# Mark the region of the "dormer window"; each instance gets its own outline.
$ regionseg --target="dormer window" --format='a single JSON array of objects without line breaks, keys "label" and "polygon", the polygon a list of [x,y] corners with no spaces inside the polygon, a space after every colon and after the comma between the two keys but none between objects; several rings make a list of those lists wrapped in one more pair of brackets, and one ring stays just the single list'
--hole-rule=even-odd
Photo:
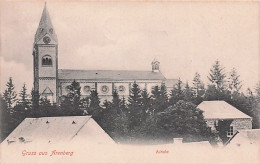
[{"label": "dormer window", "polygon": [[52,66],[52,59],[50,55],[46,55],[42,57],[42,65],[45,66]]}]

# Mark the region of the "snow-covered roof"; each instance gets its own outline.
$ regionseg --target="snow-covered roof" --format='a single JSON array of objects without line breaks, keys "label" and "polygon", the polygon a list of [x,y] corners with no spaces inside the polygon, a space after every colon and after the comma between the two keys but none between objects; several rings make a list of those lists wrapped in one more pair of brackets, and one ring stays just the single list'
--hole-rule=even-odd
[{"label": "snow-covered roof", "polygon": [[197,106],[197,108],[201,109],[203,112],[204,110],[203,114],[206,120],[207,119],[229,119],[246,118],[251,118],[251,117],[238,110],[238,109],[229,104],[224,101],[203,101],[202,103]]},{"label": "snow-covered roof", "polygon": [[77,80],[79,79],[98,80],[105,80],[103,81],[110,80],[117,80],[115,81],[122,80],[165,80],[165,78],[161,72],[143,71],[139,71],[119,70],[77,70],[63,69],[59,69],[58,72],[59,75],[58,76],[60,80],[69,79],[73,79]]},{"label": "snow-covered roof", "polygon": [[62,142],[64,143],[76,140],[80,140],[84,142],[99,143],[114,143],[113,139],[109,135],[89,116],[68,116],[66,117],[53,117],[31,118],[27,118],[22,121],[18,126],[3,142],[4,144],[17,143],[47,143],[51,144],[54,143],[58,143]]}]

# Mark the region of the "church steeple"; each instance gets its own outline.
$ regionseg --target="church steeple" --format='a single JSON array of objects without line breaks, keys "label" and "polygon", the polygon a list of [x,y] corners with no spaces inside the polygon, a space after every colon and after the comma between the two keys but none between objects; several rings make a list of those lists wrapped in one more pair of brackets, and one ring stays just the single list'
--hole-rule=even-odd
[{"label": "church steeple", "polygon": [[37,30],[35,36],[35,43],[36,43],[41,39],[47,34],[56,42],[58,41],[57,37],[54,30],[50,17],[46,6],[46,1],[45,4],[42,14],[40,22]]}]

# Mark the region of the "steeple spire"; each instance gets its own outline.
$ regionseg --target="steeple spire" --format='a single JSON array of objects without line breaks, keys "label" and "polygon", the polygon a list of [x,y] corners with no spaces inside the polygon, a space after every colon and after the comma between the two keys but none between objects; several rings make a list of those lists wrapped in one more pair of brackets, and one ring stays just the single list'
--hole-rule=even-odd
[{"label": "steeple spire", "polygon": [[50,18],[47,8],[46,1],[44,7],[42,14],[40,22],[37,30],[35,36],[35,42],[38,42],[41,38],[47,34],[55,41],[57,42],[58,41]]}]

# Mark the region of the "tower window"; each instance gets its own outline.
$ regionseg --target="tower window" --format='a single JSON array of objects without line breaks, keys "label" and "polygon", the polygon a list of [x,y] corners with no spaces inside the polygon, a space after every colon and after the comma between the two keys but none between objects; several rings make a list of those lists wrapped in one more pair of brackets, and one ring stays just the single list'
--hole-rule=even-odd
[{"label": "tower window", "polygon": [[52,59],[50,55],[46,55],[42,57],[42,65],[45,66],[52,66]]}]

